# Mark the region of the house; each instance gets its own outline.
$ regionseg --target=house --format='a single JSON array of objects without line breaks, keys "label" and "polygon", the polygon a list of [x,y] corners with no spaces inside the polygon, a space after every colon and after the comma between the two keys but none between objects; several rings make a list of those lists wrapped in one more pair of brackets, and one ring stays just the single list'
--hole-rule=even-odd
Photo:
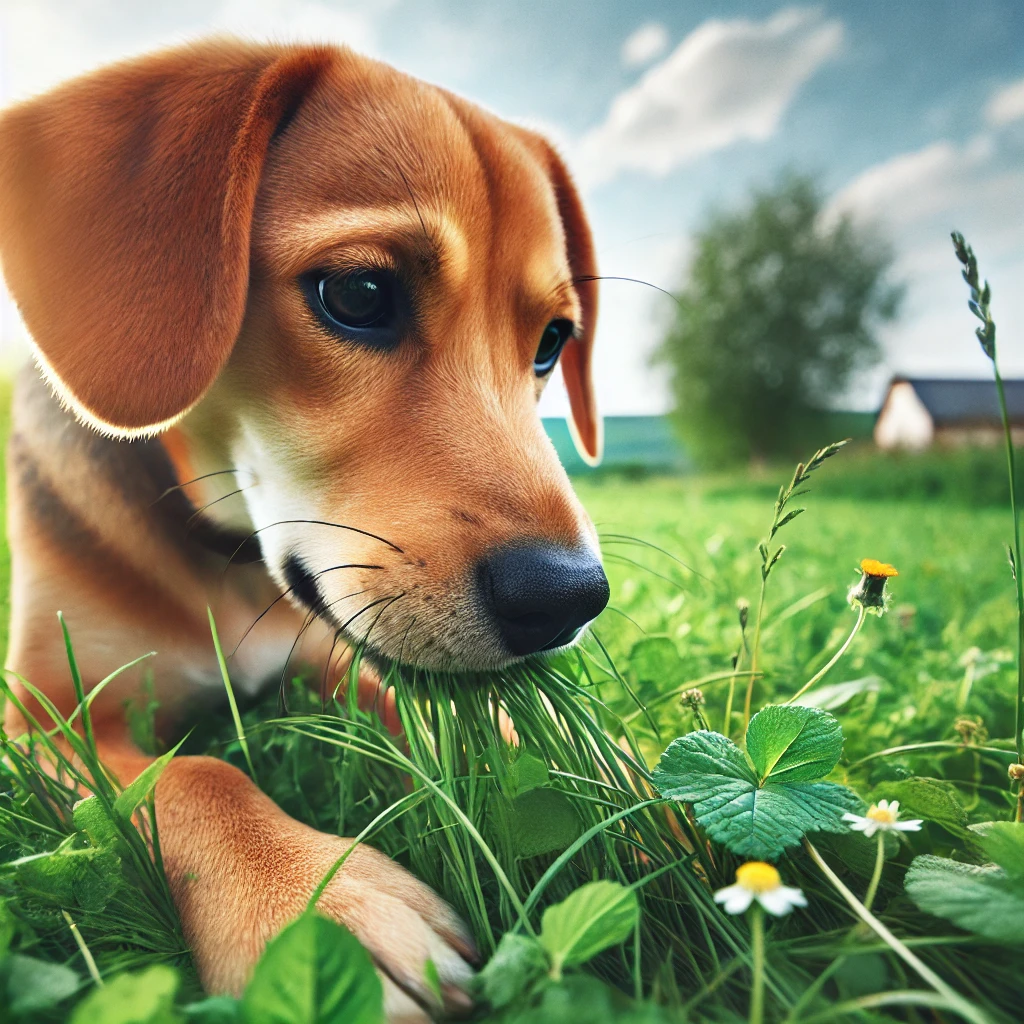
[{"label": "house", "polygon": [[[874,440],[881,449],[924,449],[935,443],[950,445],[999,443],[1004,435],[996,387],[993,380],[974,379],[922,378],[895,377],[891,382],[874,427]],[[1024,443],[1024,379],[1004,380],[1008,412],[1015,443]]]}]

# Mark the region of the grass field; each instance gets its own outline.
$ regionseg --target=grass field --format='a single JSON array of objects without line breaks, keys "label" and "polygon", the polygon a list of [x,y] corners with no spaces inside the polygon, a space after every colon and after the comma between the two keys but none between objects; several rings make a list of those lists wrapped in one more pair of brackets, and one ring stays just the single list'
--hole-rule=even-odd
[{"label": "grass field", "polygon": [[[887,845],[875,911],[945,984],[971,1001],[967,1010],[925,981],[855,917],[798,846],[777,859],[786,882],[803,887],[810,905],[771,926],[763,968],[769,998],[761,1018],[749,1007],[750,972],[758,973],[755,933],[716,918],[709,891],[730,883],[739,860],[684,819],[670,886],[643,889],[644,920],[663,922],[640,942],[640,919],[619,935],[615,921],[603,918],[608,949],[590,967],[614,988],[587,989],[587,975],[532,961],[532,952],[500,946],[505,990],[490,977],[483,999],[494,1007],[487,1020],[559,1024],[579,1020],[629,1022],[766,1020],[770,1021],[1013,1020],[1016,1013],[1015,955],[1000,943],[920,912],[903,892],[903,875],[916,853],[979,860],[968,824],[1011,817],[1014,803],[1005,781],[1015,702],[1015,609],[1003,544],[1012,535],[997,452],[969,452],[896,461],[850,450],[826,462],[796,506],[807,509],[777,535],[787,547],[768,580],[752,709],[785,701],[827,663],[856,622],[846,597],[862,557],[895,564],[890,613],[868,619],[843,658],[811,693],[841,722],[845,747],[829,780],[849,784],[865,801],[900,796],[907,814],[925,819],[923,828]],[[750,473],[697,477],[592,476],[577,481],[578,492],[601,532],[613,601],[595,625],[578,670],[602,703],[593,711],[615,737],[631,734],[649,768],[674,737],[691,735],[700,722],[742,743],[747,675],[730,673],[743,642],[739,601],[748,601],[746,648],[752,647],[761,576],[758,543],[769,531],[775,494],[792,469],[781,466]],[[156,895],[124,894],[91,905],[79,892],[41,891],[38,872],[26,884],[18,866],[0,876],[6,902],[0,935],[17,954],[72,969],[74,981],[21,1019],[60,1020],[91,988],[82,955],[58,913],[69,902],[103,974],[167,961],[183,972],[178,1009],[169,1009],[176,983],[149,977],[148,988],[164,986],[149,1016],[89,1016],[83,1003],[74,1024],[95,1020],[121,1022],[306,1020],[302,1016],[263,1017],[248,1004],[182,1003],[199,995]],[[270,705],[245,717],[256,773],[266,789],[293,814],[351,835],[407,794],[398,772],[384,773],[364,740],[314,716],[297,719],[305,734],[260,724],[275,711]],[[440,888],[483,935],[515,930],[516,917],[472,844],[439,850],[461,824],[434,807],[373,832],[372,840]],[[476,824],[524,900],[580,829],[537,853],[503,849],[492,802],[476,807],[476,783],[437,771]],[[640,885],[654,853],[650,837],[666,818],[635,819],[641,857],[578,850],[545,903],[598,876]],[[851,890],[863,897],[874,859],[874,844],[853,836],[822,837],[819,844]],[[42,807],[57,808],[50,825],[94,849],[96,836],[52,793],[43,798],[8,778],[8,809],[39,820]],[[0,808],[0,864],[53,851],[54,837],[4,818]],[[456,854],[484,879],[478,906],[450,866]],[[229,724],[213,750],[245,765]],[[151,923],[144,938],[123,923],[143,913]],[[679,695],[699,685],[704,704],[684,703]],[[120,840],[119,864],[130,864],[133,847]],[[671,901],[676,940],[663,928]],[[911,993],[903,1004],[884,1001],[892,993]],[[619,990],[645,997],[634,1005]],[[925,743],[924,750],[889,750]]]},{"label": "grass field", "polygon": [[[901,574],[892,584],[893,613],[868,623],[828,682],[876,676],[878,686],[858,699],[872,707],[871,733],[848,736],[847,753],[856,755],[881,741],[897,743],[927,731],[932,739],[952,734],[966,657],[992,672],[971,692],[965,711],[983,716],[992,735],[1011,735],[1014,688],[1012,653],[1015,617],[1012,583],[1003,551],[1013,527],[1003,505],[974,506],[969,501],[898,496],[899,476],[881,459],[876,472],[892,476],[893,494],[864,500],[829,496],[831,478],[844,474],[843,453],[821,470],[817,485],[800,501],[808,510],[779,536],[788,546],[768,586],[764,633],[765,695],[791,692],[814,673],[849,630],[853,617],[845,597],[863,557],[894,563]],[[756,547],[771,522],[771,497],[787,471],[779,466],[774,473],[763,469],[757,479],[653,478],[640,482],[621,479],[578,483],[578,491],[602,534],[614,598],[595,630],[618,662],[641,683],[635,663],[647,654],[661,677],[647,682],[675,687],[727,668],[740,643],[737,601],[743,598],[757,605],[760,559]],[[668,739],[687,723],[676,702],[665,702],[657,716]],[[725,681],[705,687],[711,709],[724,712]],[[608,536],[618,533],[657,545],[691,568],[687,569],[660,552]],[[860,457],[856,471],[867,472]]]}]

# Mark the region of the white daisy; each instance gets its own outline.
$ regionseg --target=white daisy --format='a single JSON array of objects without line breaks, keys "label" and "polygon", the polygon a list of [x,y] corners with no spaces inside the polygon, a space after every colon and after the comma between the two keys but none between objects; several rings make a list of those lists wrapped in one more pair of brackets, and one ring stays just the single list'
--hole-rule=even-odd
[{"label": "white daisy", "polygon": [[715,902],[723,905],[726,912],[733,915],[745,913],[755,900],[768,912],[775,916],[782,916],[789,913],[795,906],[807,906],[806,898],[800,889],[782,885],[780,876],[776,868],[768,863],[753,861],[741,865],[736,872],[736,884],[719,890],[714,895]]},{"label": "white daisy", "polygon": [[920,831],[922,824],[922,819],[899,821],[899,802],[882,799],[876,804],[872,804],[865,816],[848,813],[844,814],[843,819],[851,823],[850,828],[855,831],[860,831],[870,838],[880,831]]}]

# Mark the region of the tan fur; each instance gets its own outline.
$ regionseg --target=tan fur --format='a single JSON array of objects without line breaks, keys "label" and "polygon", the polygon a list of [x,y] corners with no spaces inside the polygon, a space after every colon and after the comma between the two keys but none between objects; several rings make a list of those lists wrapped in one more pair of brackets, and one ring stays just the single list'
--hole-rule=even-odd
[{"label": "tan fur", "polygon": [[[205,615],[210,605],[229,651],[287,584],[282,564],[289,553],[314,570],[351,565],[320,577],[321,594],[354,643],[368,638],[377,657],[442,668],[488,668],[508,661],[472,597],[472,568],[485,550],[525,538],[596,548],[596,537],[539,423],[533,354],[546,323],[564,317],[581,326],[561,357],[577,435],[586,455],[598,458],[601,432],[589,372],[597,294],[593,250],[582,209],[564,168],[546,142],[451,95],[344,50],[319,47],[257,47],[222,41],[170,51],[103,70],[8,111],[0,120],[0,251],[4,274],[35,340],[39,364],[66,412],[30,372],[20,386],[9,460],[13,609],[9,666],[42,687],[64,712],[74,705],[54,612],[64,610],[88,686],[149,649],[164,729],[185,725],[219,687]],[[238,992],[267,938],[297,911],[347,840],[320,835],[284,815],[238,771],[213,759],[173,760],[158,788],[158,821],[175,898],[207,988]],[[421,972],[428,955],[441,969],[450,1006],[461,1006],[471,944],[448,907],[408,874],[370,849],[360,849],[328,889],[321,907],[356,931],[386,975],[392,1019],[415,1019],[432,1001]],[[387,355],[343,343],[323,329],[307,307],[296,278],[309,269],[393,266],[416,296],[415,336]],[[281,600],[245,640],[231,665],[237,686],[250,692],[281,671],[304,614]],[[162,475],[176,481],[210,527],[233,537],[259,531],[263,563],[231,566],[170,515]],[[95,705],[102,752],[125,782],[147,763],[125,738],[122,705],[139,687],[141,668],[115,682]],[[331,631],[317,622],[304,635],[296,657],[322,666],[331,649]],[[360,532],[310,524],[310,519],[350,525]]]}]

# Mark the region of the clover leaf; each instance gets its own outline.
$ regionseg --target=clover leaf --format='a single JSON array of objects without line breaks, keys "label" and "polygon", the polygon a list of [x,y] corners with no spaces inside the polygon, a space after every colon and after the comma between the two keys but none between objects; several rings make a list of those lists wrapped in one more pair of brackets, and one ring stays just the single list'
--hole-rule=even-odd
[{"label": "clover leaf", "polygon": [[915,858],[906,874],[905,887],[909,896],[921,910],[950,921],[964,929],[997,941],[1019,946],[1024,940],[1020,922],[1024,916],[1024,882],[996,865],[973,865],[931,855],[923,855]]},{"label": "clover leaf", "polygon": [[692,804],[696,819],[710,837],[739,855],[762,859],[777,859],[787,847],[797,845],[806,833],[816,831],[845,832],[844,812],[861,809],[861,801],[844,786],[819,780],[833,769],[842,752],[842,734],[838,721],[828,713],[815,708],[795,706],[768,706],[752,718],[747,733],[748,758],[730,739],[716,732],[700,731],[675,739],[663,753],[652,779],[663,796]]}]

